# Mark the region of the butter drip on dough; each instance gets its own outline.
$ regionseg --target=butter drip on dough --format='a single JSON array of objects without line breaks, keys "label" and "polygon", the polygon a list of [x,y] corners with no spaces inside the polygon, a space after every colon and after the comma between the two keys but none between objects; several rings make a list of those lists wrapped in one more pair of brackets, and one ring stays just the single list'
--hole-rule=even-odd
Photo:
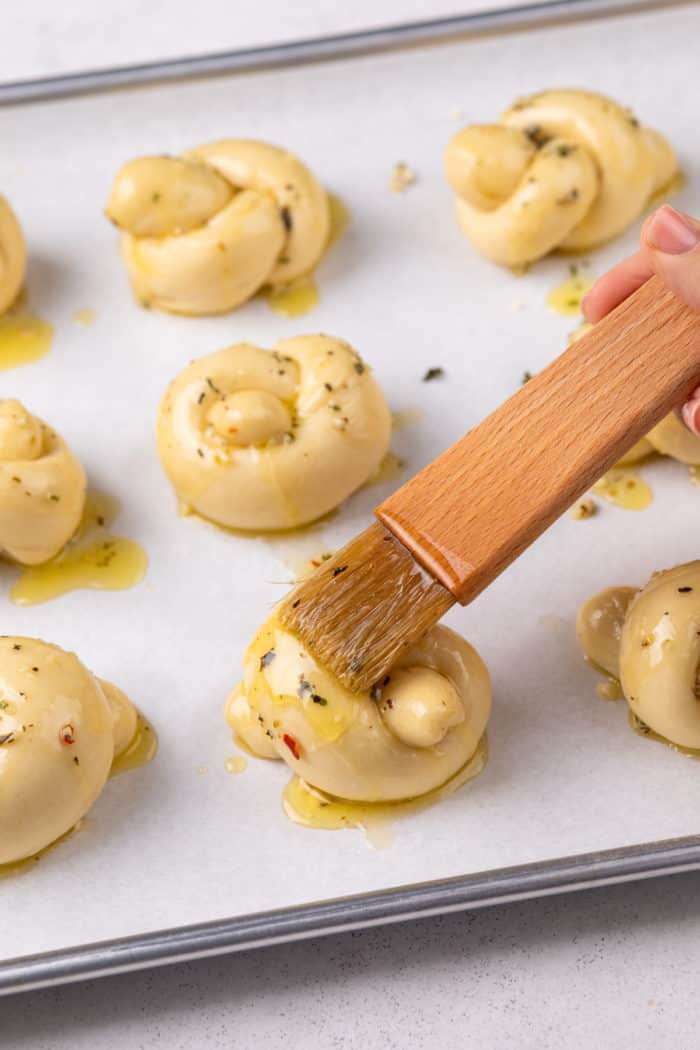
[{"label": "butter drip on dough", "polygon": [[137,713],[132,704],[118,688],[94,676],[74,654],[34,638],[0,637],[0,864],[12,863],[37,853],[69,831],[90,809],[106,783],[113,759],[128,747],[136,729]]},{"label": "butter drip on dough", "polygon": [[494,125],[470,125],[456,134],[447,145],[445,156],[446,176],[456,196],[457,217],[462,230],[484,256],[504,266],[517,267],[531,263],[555,249],[584,252],[622,233],[639,215],[652,196],[677,174],[677,162],[672,148],[659,133],[641,126],[628,110],[600,94],[579,90],[545,91],[516,102]]},{"label": "butter drip on dough", "polygon": [[157,425],[157,443],[161,462],[182,504],[222,526],[258,531],[294,528],[319,518],[342,502],[374,473],[388,449],[391,429],[390,411],[369,369],[347,342],[317,334],[280,341],[271,352],[249,344],[237,344],[195,361],[174,379],[161,402]]},{"label": "butter drip on dough", "polygon": [[326,247],[330,231],[330,210],[326,193],[308,168],[295,156],[275,146],[251,140],[223,140],[188,151],[180,157],[156,156],[139,158],[126,164],[116,177],[106,209],[107,216],[123,231],[122,252],[136,297],[146,305],[181,314],[202,315],[231,311],[266,286],[284,285],[313,271]]},{"label": "butter drip on dough", "polygon": [[79,524],[85,503],[86,479],[81,464],[61,437],[14,399],[0,400],[0,553],[22,564],[33,565],[47,561],[60,551],[73,534]]},{"label": "butter drip on dough", "polygon": [[6,199],[0,195],[0,315],[10,308],[19,295],[24,282],[26,271],[26,246],[19,222]]},{"label": "butter drip on dough", "polygon": [[281,757],[306,783],[342,799],[371,802],[394,801],[420,796],[442,785],[469,761],[486,729],[492,699],[488,671],[476,651],[463,638],[444,626],[435,626],[421,642],[406,651],[382,684],[370,693],[351,693],[303,647],[299,640],[272,618],[263,625],[244,657],[244,680],[230,696],[226,706],[226,719],[248,748],[266,758]]},{"label": "butter drip on dough", "polygon": [[700,561],[694,561],[653,575],[650,581],[639,591],[629,587],[608,589],[593,597],[580,608],[577,620],[577,633],[584,652],[592,661],[619,679],[631,711],[656,733],[678,746],[700,749]]}]

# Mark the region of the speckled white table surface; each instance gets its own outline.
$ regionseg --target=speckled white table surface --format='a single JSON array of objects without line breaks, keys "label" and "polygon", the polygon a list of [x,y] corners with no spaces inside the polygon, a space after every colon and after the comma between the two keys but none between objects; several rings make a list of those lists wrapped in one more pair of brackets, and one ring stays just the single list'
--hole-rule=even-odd
[{"label": "speckled white table surface", "polygon": [[[689,1047],[695,1045],[698,1019],[697,974],[700,961],[700,872],[545,899],[272,948],[5,998],[0,1003],[0,1046],[5,1050],[182,1048],[285,1047],[440,1048],[568,1048]],[[106,0],[98,5],[89,0],[23,0],[5,20],[0,40],[0,77],[9,79],[299,37],[499,5],[491,0],[436,0],[428,6],[418,0],[354,0],[353,5],[317,0],[294,5],[278,0],[253,5],[220,0],[198,0],[196,20],[184,0]]]}]

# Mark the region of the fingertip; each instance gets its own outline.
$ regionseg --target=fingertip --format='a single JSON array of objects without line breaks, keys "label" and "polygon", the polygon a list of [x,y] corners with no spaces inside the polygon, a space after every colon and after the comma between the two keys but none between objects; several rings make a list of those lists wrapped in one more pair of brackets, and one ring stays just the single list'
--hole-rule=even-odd
[{"label": "fingertip", "polygon": [[601,285],[601,281],[604,282],[606,278],[600,278],[586,294],[581,301],[581,309],[584,319],[589,322],[594,324],[603,318],[610,308],[608,301],[609,297],[609,287],[605,282]]},{"label": "fingertip", "polygon": [[681,413],[683,421],[690,431],[697,436],[700,436],[700,397],[694,397],[683,405]]}]

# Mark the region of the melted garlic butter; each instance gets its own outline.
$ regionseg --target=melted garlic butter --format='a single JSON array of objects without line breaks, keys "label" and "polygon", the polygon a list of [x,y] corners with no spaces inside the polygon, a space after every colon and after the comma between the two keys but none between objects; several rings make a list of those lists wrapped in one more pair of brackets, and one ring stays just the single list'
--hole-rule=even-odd
[{"label": "melted garlic butter", "polygon": [[12,369],[37,361],[46,355],[52,347],[54,331],[53,326],[47,321],[18,308],[0,317],[0,371]]},{"label": "melted garlic butter", "polygon": [[12,586],[10,593],[11,600],[18,605],[29,605],[41,603],[77,589],[120,590],[128,589],[139,583],[145,576],[148,566],[148,557],[144,549],[135,540],[113,535],[109,528],[121,509],[118,501],[104,494],[92,492],[88,496],[79,526],[64,548],[55,556],[40,564],[27,567]]},{"label": "melted garlic butter", "polygon": [[70,832],[87,813],[103,789],[110,773],[133,767],[151,759],[156,752],[155,734],[120,690],[90,673],[74,654],[36,639],[7,636],[0,638],[0,865],[12,866],[35,855]]},{"label": "melted garlic butter", "polygon": [[652,195],[672,179],[678,168],[673,148],[659,133],[640,125],[630,111],[605,96],[579,90],[545,91],[517,101],[495,124],[467,126],[450,139],[445,152],[446,176],[455,194],[458,224],[482,255],[505,267],[523,267],[554,250],[586,251],[619,235],[640,215]]},{"label": "melted garlic butter", "polygon": [[371,803],[352,802],[332,796],[313,787],[297,776],[293,776],[285,788],[282,797],[282,809],[289,820],[305,827],[326,830],[336,830],[356,828],[364,831],[370,844],[376,848],[385,848],[393,842],[392,826],[395,821],[420,811],[446,799],[466,783],[479,775],[486,766],[488,755],[487,734],[483,734],[474,753],[461,769],[444,784],[424,795],[402,801]]},{"label": "melted garlic butter", "polygon": [[326,193],[309,169],[291,153],[268,144],[249,140],[224,140],[192,149],[180,157],[141,157],[125,165],[116,177],[106,210],[109,218],[123,231],[122,252],[136,298],[146,305],[176,313],[200,315],[231,311],[267,286],[277,289],[310,275],[326,249],[331,231],[332,209]]},{"label": "melted garlic butter", "polygon": [[182,504],[218,525],[261,533],[295,528],[323,517],[360,487],[379,466],[388,449],[391,426],[389,411],[379,386],[358,354],[343,340],[319,335],[282,340],[271,352],[249,344],[237,344],[193,362],[170,385],[162,401],[157,422],[157,441],[161,462]]},{"label": "melted garlic butter", "polygon": [[700,750],[700,670],[700,562],[695,561],[654,575],[641,592],[630,588],[611,588],[596,595],[580,608],[577,621],[577,631],[585,656],[610,676],[618,679],[635,721],[634,727],[683,749]]},{"label": "melted garlic butter", "polygon": [[[323,809],[325,821],[336,820],[335,826],[367,826],[366,803],[377,817],[383,804],[405,803],[438,792],[465,771],[465,780],[478,771],[470,762],[478,752],[490,711],[490,688],[488,672],[473,647],[446,627],[434,627],[422,642],[406,651],[380,686],[367,693],[353,693],[303,649],[298,639],[273,618],[261,628],[244,659],[244,680],[227,701],[225,714],[238,744],[259,757],[284,759],[302,783],[290,787],[285,796],[285,810],[310,824],[309,807]],[[302,804],[310,790],[333,797],[333,815],[309,800]],[[358,819],[349,817],[350,809],[342,810],[345,819],[339,822],[339,811],[348,802]]]},{"label": "melted garlic butter", "polygon": [[0,553],[21,564],[33,566],[52,558],[71,537],[79,523],[85,501],[86,478],[82,466],[63,439],[40,419],[34,416],[16,399],[1,399],[0,404]]},{"label": "melted garlic butter", "polygon": [[568,279],[548,293],[546,301],[548,308],[554,312],[567,316],[575,316],[580,313],[581,305],[584,296],[592,286],[593,281],[588,275],[581,273],[577,268],[572,267]]},{"label": "melted garlic butter", "polygon": [[279,315],[287,317],[297,317],[305,315],[313,309],[319,302],[319,291],[316,282],[310,278],[304,278],[296,282],[282,287],[266,289],[261,293],[272,310]]},{"label": "melted garlic butter", "polygon": [[592,491],[597,495],[616,506],[626,510],[641,510],[647,508],[653,500],[653,493],[649,485],[643,480],[639,474],[626,467],[617,467],[612,469],[594,485]]}]

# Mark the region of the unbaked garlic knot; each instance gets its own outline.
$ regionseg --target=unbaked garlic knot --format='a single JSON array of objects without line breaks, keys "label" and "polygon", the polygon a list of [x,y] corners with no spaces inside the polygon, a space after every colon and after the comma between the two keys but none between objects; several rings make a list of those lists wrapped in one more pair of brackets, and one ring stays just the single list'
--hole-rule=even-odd
[{"label": "unbaked garlic knot", "polygon": [[11,863],[35,854],[68,832],[88,811],[104,787],[114,758],[126,749],[135,734],[138,713],[120,689],[94,676],[74,654],[34,638],[0,636],[0,864]]},{"label": "unbaked garlic knot", "polygon": [[674,410],[669,414],[643,438],[632,447],[620,460],[618,465],[623,466],[638,462],[655,452],[672,458],[689,465],[700,465],[700,438],[689,430]]},{"label": "unbaked garlic knot", "polygon": [[78,528],[85,502],[86,478],[81,464],[62,438],[41,420],[31,414],[18,400],[0,398],[0,554],[22,564],[31,565],[47,561],[61,550]]},{"label": "unbaked garlic knot", "polygon": [[369,692],[352,693],[273,617],[261,628],[245,656],[243,681],[227,700],[226,718],[242,743],[261,758],[281,758],[308,784],[343,799],[368,802],[395,801],[420,796],[444,784],[472,758],[485,731],[490,711],[491,695],[488,671],[473,646],[445,626],[437,626],[401,656],[382,683]]},{"label": "unbaked garlic knot", "polygon": [[162,399],[157,424],[157,443],[161,462],[183,506],[216,523],[231,528],[259,531],[294,528],[323,516],[343,501],[375,472],[388,449],[391,429],[390,412],[381,391],[366,364],[349,344],[325,335],[313,335],[279,341],[271,352],[250,344],[237,344],[195,361],[175,378]]},{"label": "unbaked garlic knot", "polygon": [[297,157],[275,146],[251,140],[223,140],[187,151],[180,157],[157,156],[140,158],[127,163],[116,176],[105,214],[123,231],[122,251],[135,296],[146,305],[188,316],[227,312],[244,303],[264,286],[283,286],[313,270],[327,245],[330,231],[330,213],[327,195],[312,173]]},{"label": "unbaked garlic knot", "polygon": [[5,198],[0,195],[0,314],[4,313],[16,301],[24,282],[26,270],[26,247],[22,231],[18,220]]},{"label": "unbaked garlic knot", "polygon": [[631,711],[656,733],[679,746],[700,749],[700,561],[694,561],[653,575],[650,581],[639,591],[631,587],[610,588],[593,597],[580,608],[577,620],[577,631],[583,650],[590,660],[619,680]]},{"label": "unbaked garlic knot", "polygon": [[676,156],[670,144],[656,131],[641,126],[629,110],[600,94],[579,90],[546,91],[518,101],[493,125],[470,125],[456,134],[446,147],[445,161],[447,178],[456,195],[457,217],[463,231],[483,255],[502,266],[517,267],[533,262],[553,250],[586,251],[620,234],[637,218],[655,193],[670,182],[677,172]]}]

